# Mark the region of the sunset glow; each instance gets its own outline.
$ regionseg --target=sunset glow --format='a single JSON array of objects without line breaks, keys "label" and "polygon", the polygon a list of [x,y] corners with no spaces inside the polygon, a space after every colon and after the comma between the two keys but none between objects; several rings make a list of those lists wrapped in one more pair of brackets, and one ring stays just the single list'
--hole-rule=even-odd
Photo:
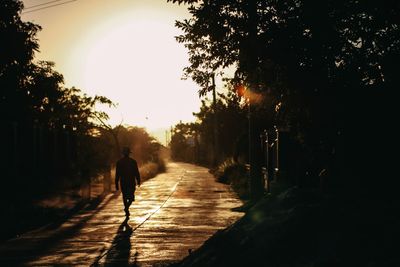
[{"label": "sunset glow", "polygon": [[[186,9],[164,3],[167,1],[96,1],[95,7],[92,1],[82,0],[67,5],[24,15],[24,19],[38,23],[44,28],[39,35],[41,50],[38,59],[54,61],[57,69],[64,75],[67,86],[76,86],[89,95],[104,95],[117,104],[117,108],[107,110],[110,116],[110,124],[115,125],[120,123],[145,127],[152,131],[162,128],[168,128],[180,121],[190,121],[194,119],[192,112],[198,111],[200,104],[197,94],[198,88],[192,81],[181,80],[182,69],[188,65],[186,49],[173,38],[180,33],[174,26],[174,21],[187,15]],[[25,0],[25,6],[30,6],[36,2]],[[68,22],[61,25],[60,20]]]},{"label": "sunset glow", "polygon": [[177,119],[187,120],[191,118],[183,110],[195,111],[198,104],[198,99],[190,88],[191,84],[180,80],[181,72],[186,63],[186,56],[172,37],[178,33],[171,26],[165,25],[161,22],[147,20],[143,18],[132,20],[126,17],[126,20],[116,24],[112,31],[104,30],[104,34],[100,34],[87,40],[86,51],[78,51],[76,55],[83,54],[84,63],[83,72],[77,74],[84,83],[83,87],[94,94],[109,95],[119,104],[117,109],[108,111],[113,115],[113,123],[123,122],[143,125],[152,129],[171,126]]}]

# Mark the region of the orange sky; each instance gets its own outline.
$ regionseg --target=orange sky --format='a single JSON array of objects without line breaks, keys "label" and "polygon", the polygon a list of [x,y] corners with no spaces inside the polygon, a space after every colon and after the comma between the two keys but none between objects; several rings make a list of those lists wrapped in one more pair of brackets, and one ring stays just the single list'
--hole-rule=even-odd
[{"label": "orange sky", "polygon": [[[185,81],[181,80],[183,66],[188,66],[186,49],[173,38],[180,32],[174,26],[174,20],[190,17],[185,7],[172,4],[162,0],[78,0],[70,3],[21,15],[24,20],[32,21],[42,26],[43,30],[39,34],[40,50],[37,59],[55,61],[57,70],[63,74],[67,86],[75,86],[82,89],[90,95],[98,94],[106,96],[118,104],[117,109],[107,111],[111,116],[110,122],[115,125],[121,123],[142,126],[153,132],[160,128],[164,129],[180,121],[193,121],[192,112],[199,110],[200,102],[197,94],[198,88],[191,80]],[[51,0],[24,0],[25,8],[48,2]],[[25,12],[33,10],[27,8]]]}]

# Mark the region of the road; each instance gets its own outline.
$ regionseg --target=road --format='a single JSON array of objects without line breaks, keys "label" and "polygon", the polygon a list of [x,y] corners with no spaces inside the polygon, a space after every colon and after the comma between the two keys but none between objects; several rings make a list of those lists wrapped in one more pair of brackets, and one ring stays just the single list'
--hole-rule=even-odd
[{"label": "road", "polygon": [[48,227],[30,232],[0,245],[0,266],[10,266],[14,265],[37,266],[70,265],[91,266],[163,266],[180,260],[193,250],[201,246],[203,242],[219,230],[227,227],[244,214],[230,210],[243,204],[227,185],[221,184],[214,181],[214,177],[205,168],[185,163],[169,163],[166,173],[161,174],[143,183],[136,193],[136,200],[130,208],[131,215],[129,220],[125,221],[121,194],[116,193],[108,195],[96,208],[83,210],[58,227]]}]

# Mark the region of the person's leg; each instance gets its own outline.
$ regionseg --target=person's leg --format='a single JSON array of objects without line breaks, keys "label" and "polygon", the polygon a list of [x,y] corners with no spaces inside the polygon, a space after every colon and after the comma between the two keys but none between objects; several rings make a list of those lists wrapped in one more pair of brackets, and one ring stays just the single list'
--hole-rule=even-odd
[{"label": "person's leg", "polygon": [[123,197],[124,210],[127,217],[130,215],[129,212],[129,206],[131,205],[128,205],[129,201],[129,200],[125,195],[121,196]]},{"label": "person's leg", "polygon": [[127,198],[126,207],[128,211],[129,209],[129,208],[133,201],[134,200],[130,197],[131,198]]}]

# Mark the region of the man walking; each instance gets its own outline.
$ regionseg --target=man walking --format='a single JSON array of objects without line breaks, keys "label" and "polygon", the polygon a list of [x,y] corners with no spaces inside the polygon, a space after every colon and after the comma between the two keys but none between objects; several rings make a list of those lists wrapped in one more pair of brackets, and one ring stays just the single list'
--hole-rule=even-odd
[{"label": "man walking", "polygon": [[115,182],[116,190],[119,190],[119,185],[121,188],[124,206],[124,210],[127,218],[129,218],[130,213],[129,212],[129,208],[131,204],[134,200],[134,195],[136,187],[136,182],[139,187],[140,185],[140,174],[138,168],[137,161],[129,157],[130,151],[129,147],[124,147],[122,151],[123,156],[124,157],[117,161],[116,170]]}]

